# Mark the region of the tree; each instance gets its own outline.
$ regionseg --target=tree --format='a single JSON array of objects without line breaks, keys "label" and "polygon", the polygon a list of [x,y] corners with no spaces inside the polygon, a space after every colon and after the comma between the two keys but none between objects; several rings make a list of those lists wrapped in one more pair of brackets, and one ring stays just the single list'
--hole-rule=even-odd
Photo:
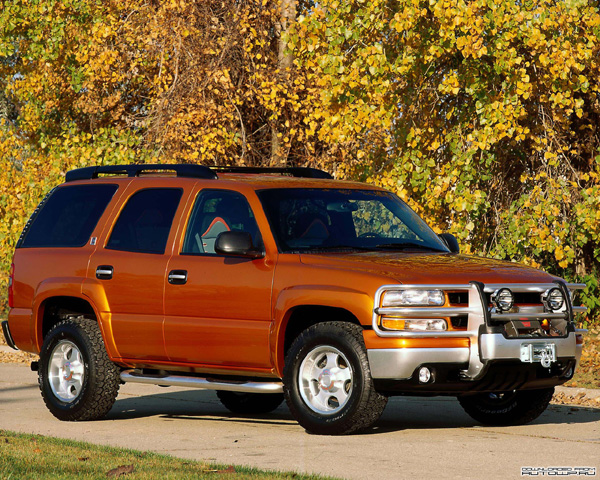
[{"label": "tree", "polygon": [[324,0],[305,11],[292,35],[290,44],[299,64],[314,82],[313,101],[316,105],[308,119],[316,128],[320,141],[356,155],[350,164],[338,155],[341,172],[392,188],[424,214],[435,227],[455,233],[469,251],[523,261],[571,279],[585,280],[590,285],[584,298],[589,307],[598,307],[600,208],[600,138],[598,134],[600,99],[600,16],[596,2],[578,1],[445,0],[351,1]]}]

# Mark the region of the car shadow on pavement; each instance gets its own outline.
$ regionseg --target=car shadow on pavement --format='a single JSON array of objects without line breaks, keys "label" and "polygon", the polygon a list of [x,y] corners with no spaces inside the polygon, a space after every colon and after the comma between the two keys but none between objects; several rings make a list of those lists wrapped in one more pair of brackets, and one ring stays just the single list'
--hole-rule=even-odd
[{"label": "car shadow on pavement", "polygon": [[[215,392],[203,390],[188,390],[141,396],[120,396],[106,418],[110,420],[124,420],[156,416],[169,421],[182,420],[234,422],[250,424],[281,425],[297,425],[284,402],[273,413],[256,415],[232,413],[222,406],[216,396]],[[405,397],[392,397],[382,416],[373,427],[359,434],[365,435],[382,434],[396,431],[409,430],[484,427],[465,413],[455,399],[444,397],[427,398]],[[567,405],[559,405],[551,404],[545,412],[532,423],[538,425],[557,425],[591,423],[600,421],[600,409]]]},{"label": "car shadow on pavement", "polygon": [[203,390],[192,390],[169,393],[130,397],[119,397],[106,418],[110,420],[123,420],[156,416],[170,420],[182,419],[189,420],[234,421],[240,421],[250,423],[272,424],[276,425],[284,423],[294,424],[296,423],[284,403],[274,411],[268,414],[234,414],[221,405],[214,392]]},{"label": "car shadow on pavement", "polygon": [[[360,433],[364,435],[380,434],[404,430],[459,428],[490,428],[474,420],[464,412],[457,401],[451,398],[436,397],[427,399],[417,398],[396,397],[391,399],[381,418],[377,421],[373,427]],[[559,405],[551,404],[543,414],[531,423],[531,425],[562,425],[600,422],[600,409],[570,405]],[[514,426],[506,427],[501,426],[492,428],[515,428]]]}]

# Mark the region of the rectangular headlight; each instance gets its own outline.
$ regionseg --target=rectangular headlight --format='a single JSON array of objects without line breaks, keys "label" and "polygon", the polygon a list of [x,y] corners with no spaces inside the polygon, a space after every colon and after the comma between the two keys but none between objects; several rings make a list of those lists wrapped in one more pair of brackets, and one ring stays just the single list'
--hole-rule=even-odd
[{"label": "rectangular headlight", "polygon": [[443,306],[445,302],[444,294],[442,290],[426,290],[408,289],[406,290],[392,290],[384,292],[382,299],[382,307],[424,306]]}]

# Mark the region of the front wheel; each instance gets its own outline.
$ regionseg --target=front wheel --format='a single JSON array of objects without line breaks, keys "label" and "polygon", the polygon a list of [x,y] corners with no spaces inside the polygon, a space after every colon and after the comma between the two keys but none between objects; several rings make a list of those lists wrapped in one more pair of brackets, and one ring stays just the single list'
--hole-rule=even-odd
[{"label": "front wheel", "polygon": [[545,389],[514,391],[509,392],[487,393],[458,397],[459,402],[465,411],[474,419],[485,425],[503,426],[516,425],[522,425],[533,421],[545,411],[551,400],[554,392],[554,387]]},{"label": "front wheel", "polygon": [[298,422],[310,433],[329,435],[348,434],[371,426],[381,415],[387,403],[387,398],[376,391],[373,384],[361,328],[357,325],[341,322],[323,322],[310,327],[300,334],[292,344],[286,356],[283,381],[285,398],[291,412]]},{"label": "front wheel", "polygon": [[114,404],[120,384],[119,371],[116,365],[111,362],[105,349],[100,330],[95,320],[80,317],[65,320],[54,326],[47,335],[42,346],[38,371],[41,394],[50,412],[60,420],[73,421],[95,420],[104,417]]}]

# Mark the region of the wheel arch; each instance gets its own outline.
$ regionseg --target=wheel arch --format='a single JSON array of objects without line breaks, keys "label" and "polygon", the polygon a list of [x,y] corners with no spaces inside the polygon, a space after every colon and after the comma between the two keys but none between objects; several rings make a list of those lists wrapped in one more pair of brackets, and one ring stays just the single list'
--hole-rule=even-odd
[{"label": "wheel arch", "polygon": [[[44,282],[36,293],[31,320],[32,324],[31,329],[34,343],[39,353],[45,337],[52,327],[66,315],[82,315],[97,320],[108,354],[111,359],[118,357],[118,353],[114,344],[110,327],[110,315],[103,289],[99,286],[85,288],[85,281],[82,289],[82,280],[67,282],[63,279],[58,278],[56,282]],[[86,293],[93,293],[87,296]],[[102,290],[97,292],[98,288]]]},{"label": "wheel arch", "polygon": [[271,333],[272,358],[277,375],[281,377],[283,373],[285,355],[293,340],[305,329],[315,324],[327,321],[341,321],[363,326],[370,326],[372,318],[373,299],[363,292],[344,288],[336,288],[317,286],[300,287],[284,291],[279,297],[275,309],[274,320],[274,326]]}]

